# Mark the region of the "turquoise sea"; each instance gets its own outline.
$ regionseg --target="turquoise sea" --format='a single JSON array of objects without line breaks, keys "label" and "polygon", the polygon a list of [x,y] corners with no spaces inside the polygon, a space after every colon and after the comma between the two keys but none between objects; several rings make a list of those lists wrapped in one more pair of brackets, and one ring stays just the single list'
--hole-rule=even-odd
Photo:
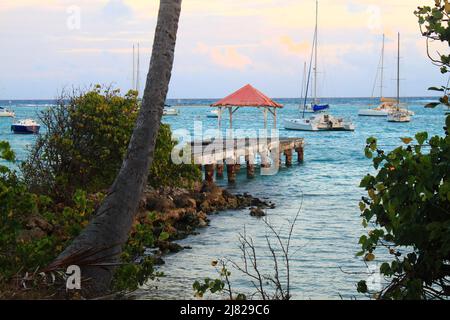
[{"label": "turquoise sea", "polygon": [[[279,228],[287,225],[287,220],[292,219],[301,206],[301,214],[295,230],[292,244],[291,277],[293,299],[364,299],[356,291],[356,283],[368,277],[368,269],[361,259],[354,256],[359,251],[358,240],[364,231],[361,225],[358,204],[364,192],[358,186],[362,176],[373,171],[370,160],[364,158],[365,139],[370,136],[377,137],[381,146],[389,150],[401,144],[400,137],[412,137],[416,132],[427,131],[432,134],[442,134],[445,116],[444,108],[424,109],[424,105],[434,99],[428,97],[402,99],[416,114],[410,123],[388,123],[385,118],[357,117],[358,109],[367,107],[371,100],[363,98],[324,99],[323,102],[331,104],[331,114],[352,119],[357,128],[355,132],[305,132],[287,131],[281,128],[283,119],[299,116],[297,101],[292,99],[274,99],[286,105],[279,113],[280,136],[291,137],[304,137],[306,142],[304,163],[288,169],[284,168],[275,176],[259,176],[251,181],[246,179],[244,170],[239,174],[237,186],[228,186],[231,191],[237,193],[247,192],[257,197],[270,199],[277,205],[276,209],[268,211],[268,219]],[[158,282],[153,282],[136,293],[137,298],[143,299],[166,298],[193,298],[192,283],[207,276],[217,278],[216,270],[211,266],[211,261],[223,257],[239,262],[240,256],[238,237],[245,229],[248,236],[252,236],[259,251],[261,267],[268,273],[273,272],[265,241],[267,230],[262,221],[250,216],[248,210],[223,212],[211,217],[211,226],[200,230],[198,234],[179,242],[192,248],[166,257],[166,264],[159,269],[167,276]],[[172,100],[167,103],[180,108],[181,114],[175,117],[164,117],[163,122],[168,123],[175,129],[193,129],[195,119],[203,122],[203,129],[214,129],[217,125],[217,119],[207,119],[208,106],[213,100]],[[10,132],[11,118],[0,118],[0,140],[9,140],[19,159],[23,160],[27,154],[27,148],[33,143],[35,136],[14,135]],[[52,106],[53,101],[0,101],[0,106],[11,107],[16,113],[17,118],[36,118],[39,111]],[[261,111],[249,108],[240,110],[234,114],[234,128],[251,129],[262,128],[263,115]],[[238,272],[231,269],[233,282],[238,291],[252,285]],[[385,256],[382,252],[374,266],[382,261]],[[218,181],[225,186],[226,181]]]}]

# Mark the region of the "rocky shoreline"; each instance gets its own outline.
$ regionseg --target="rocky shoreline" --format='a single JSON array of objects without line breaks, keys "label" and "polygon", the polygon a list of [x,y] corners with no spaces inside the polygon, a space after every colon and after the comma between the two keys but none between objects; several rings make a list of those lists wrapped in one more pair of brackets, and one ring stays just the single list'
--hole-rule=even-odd
[{"label": "rocky shoreline", "polygon": [[155,239],[160,239],[160,236],[163,232],[169,235],[167,239],[163,240],[157,240],[155,243],[155,248],[149,248],[147,253],[154,256],[156,264],[163,264],[164,262],[162,258],[165,254],[178,252],[184,249],[190,249],[181,246],[173,241],[184,239],[190,235],[196,235],[198,229],[207,227],[210,222],[209,216],[227,210],[242,210],[247,209],[250,215],[257,217],[261,217],[266,215],[266,209],[275,209],[275,204],[269,201],[262,200],[246,193],[234,195],[225,189],[220,187],[215,184],[204,182],[206,183],[196,185],[192,190],[181,188],[171,188],[147,189],[142,198],[139,211],[136,219],[136,223],[149,223],[147,219],[149,211],[157,214],[155,219],[151,223],[153,226],[153,235]]}]

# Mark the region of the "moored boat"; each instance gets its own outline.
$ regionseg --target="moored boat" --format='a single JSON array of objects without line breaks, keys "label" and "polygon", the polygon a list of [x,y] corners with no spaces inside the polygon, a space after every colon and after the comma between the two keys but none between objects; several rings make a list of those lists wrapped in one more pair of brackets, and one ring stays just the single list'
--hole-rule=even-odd
[{"label": "moored boat", "polygon": [[218,118],[219,114],[219,111],[217,110],[212,110],[208,112],[207,117],[208,118]]},{"label": "moored boat", "polygon": [[307,118],[295,119],[286,119],[284,123],[285,128],[289,130],[308,131],[354,131],[355,127],[353,123],[342,118],[338,118],[328,114],[322,114],[313,116],[308,119]]},{"label": "moored boat", "polygon": [[15,113],[12,111],[2,107],[0,107],[0,117],[15,117]]},{"label": "moored boat", "polygon": [[[316,1],[316,22],[312,49],[308,74],[306,84],[306,88],[303,106],[302,117],[295,119],[284,119],[284,128],[288,130],[311,131],[354,131],[355,127],[352,122],[341,118],[337,118],[324,112],[331,107],[327,104],[320,104],[317,95],[317,77],[318,37],[318,1]],[[311,105],[307,105],[307,101],[312,67],[314,72],[314,96]],[[318,114],[309,118],[305,118],[305,113],[311,113],[311,111]],[[314,64],[313,61],[313,56],[314,58]]]},{"label": "moored boat", "polygon": [[38,134],[40,129],[40,125],[34,120],[30,119],[26,119],[24,120],[20,120],[16,122],[14,122],[11,126],[11,131],[12,131],[16,134]]},{"label": "moored boat", "polygon": [[400,108],[400,32],[398,35],[398,47],[397,68],[397,100],[394,111],[388,115],[388,122],[397,122],[401,123],[410,122],[411,120],[411,116],[410,112],[406,109],[404,109]]},{"label": "moored boat", "polygon": [[175,116],[179,115],[179,111],[178,109],[166,106],[165,107],[163,113],[164,116]]}]

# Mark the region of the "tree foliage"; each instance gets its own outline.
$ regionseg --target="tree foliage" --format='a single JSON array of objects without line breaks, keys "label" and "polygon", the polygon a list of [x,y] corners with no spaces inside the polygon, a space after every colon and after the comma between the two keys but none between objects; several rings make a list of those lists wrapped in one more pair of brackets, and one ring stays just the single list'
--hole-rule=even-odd
[{"label": "tree foliage", "polygon": [[[447,299],[450,295],[450,139],[449,134],[450,116],[445,120],[444,135],[431,137],[425,132],[416,134],[415,139],[409,137],[401,138],[403,145],[386,154],[383,150],[379,149],[375,138],[368,138],[365,151],[367,158],[373,158],[374,169],[378,170],[376,175],[367,175],[360,184],[368,191],[368,197],[364,197],[360,203],[364,227],[371,228],[367,235],[362,235],[359,242],[363,248],[357,255],[364,256],[364,260],[369,262],[375,260],[375,250],[383,248],[393,257],[393,261],[383,263],[380,268],[381,274],[385,276],[388,284],[381,292],[374,293],[376,297],[384,299]],[[415,11],[422,34],[427,40],[427,52],[433,63],[439,66],[443,74],[449,72],[450,56],[447,52],[433,57],[429,48],[430,41],[440,41],[448,44],[450,40],[450,29],[449,24],[450,4],[448,0],[435,0],[434,6],[422,6]],[[449,100],[447,86],[429,88],[429,90],[444,93],[439,102],[431,103],[425,106],[432,109],[441,104],[449,106]],[[368,287],[365,281],[359,281],[358,292],[368,293]]]},{"label": "tree foliage", "polygon": [[56,106],[43,111],[40,118],[46,130],[37,140],[27,160],[22,166],[22,172],[27,185],[34,191],[64,200],[70,199],[76,190],[81,188],[87,192],[92,192],[109,187],[119,169],[131,135],[136,117],[137,107],[137,92],[131,91],[122,98],[117,90],[97,86],[87,92],[73,92],[69,94],[63,94],[58,100]]},{"label": "tree foliage", "polygon": [[[421,6],[414,12],[417,17],[422,35],[427,39],[427,52],[429,57],[435,65],[439,66],[442,74],[450,72],[450,55],[448,51],[443,53],[437,51],[434,55],[430,50],[430,42],[436,41],[446,43],[450,43],[450,27],[449,23],[450,5],[449,0],[435,0],[434,6]],[[439,102],[433,102],[426,105],[427,108],[433,108],[441,104],[450,107],[449,101],[449,97],[447,93],[449,89],[447,86],[435,87],[428,88],[429,90],[443,93],[443,97],[440,98]]]},{"label": "tree foliage", "polygon": [[[367,235],[363,235],[360,239],[362,250],[358,255],[364,255],[366,261],[375,260],[375,249],[384,248],[394,257],[393,262],[381,264],[380,272],[390,280],[390,284],[378,295],[382,298],[395,299],[415,299],[442,298],[450,295],[450,263],[450,137],[448,133],[450,126],[450,117],[447,117],[445,137],[436,136],[429,138],[427,133],[418,133],[415,137],[415,145],[412,138],[402,138],[404,145],[387,154],[377,147],[377,140],[373,138],[367,139],[366,155],[373,158],[374,168],[380,171],[375,175],[367,175],[360,184],[368,191],[368,197],[364,197],[360,204],[364,226],[373,226]],[[367,292],[367,287],[363,281],[358,286],[360,292]]]}]

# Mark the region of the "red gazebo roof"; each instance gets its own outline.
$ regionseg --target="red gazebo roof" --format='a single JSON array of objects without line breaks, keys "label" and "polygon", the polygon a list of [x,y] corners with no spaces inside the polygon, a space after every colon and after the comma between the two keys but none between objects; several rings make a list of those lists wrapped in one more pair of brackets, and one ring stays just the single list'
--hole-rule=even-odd
[{"label": "red gazebo roof", "polygon": [[211,105],[214,107],[235,106],[238,107],[252,106],[253,107],[270,107],[281,108],[284,106],[277,103],[249,84],[233,93],[221,100]]}]

